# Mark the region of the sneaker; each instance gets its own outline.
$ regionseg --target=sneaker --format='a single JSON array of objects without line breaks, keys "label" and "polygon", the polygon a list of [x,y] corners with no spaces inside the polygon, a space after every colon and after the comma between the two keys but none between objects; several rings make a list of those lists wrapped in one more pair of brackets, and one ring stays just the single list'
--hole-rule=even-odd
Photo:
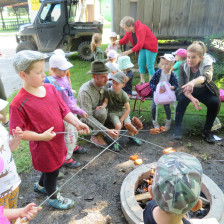
[{"label": "sneaker", "polygon": [[175,127],[173,135],[173,138],[177,140],[181,140],[182,138],[181,128],[177,127]]},{"label": "sneaker", "polygon": [[120,152],[119,146],[118,143],[114,143],[113,146],[112,150],[116,152]]},{"label": "sneaker", "polygon": [[216,138],[215,140],[214,136],[211,131],[204,131],[202,134],[203,137],[205,137],[206,141],[210,143],[215,143],[216,142]]},{"label": "sneaker", "polygon": [[134,144],[138,146],[141,146],[142,144],[142,143],[139,139],[131,137],[129,137],[129,142]]},{"label": "sneaker", "polygon": [[92,143],[100,146],[107,146],[107,144],[104,140],[102,136],[103,135],[98,134],[100,135],[92,135],[90,140],[91,140]]},{"label": "sneaker", "polygon": [[88,151],[84,148],[81,148],[81,147],[77,145],[74,150],[74,153],[83,154],[84,154]]},{"label": "sneaker", "polygon": [[43,195],[47,194],[46,188],[42,186],[41,187],[37,181],[35,184],[34,182],[34,191],[38,193],[45,194]]},{"label": "sneaker", "polygon": [[76,202],[72,200],[67,198],[62,197],[60,193],[59,194],[58,192],[57,197],[56,199],[48,199],[47,201],[48,205],[53,206],[51,207],[63,210],[69,209],[74,206],[75,203]]},{"label": "sneaker", "polygon": [[168,131],[170,130],[171,126],[171,118],[170,120],[166,120],[165,126],[165,130]]},{"label": "sneaker", "polygon": [[9,127],[9,121],[5,122],[7,123],[3,123],[1,124],[5,127]]},{"label": "sneaker", "polygon": [[71,158],[72,159],[65,160],[63,164],[63,166],[70,168],[74,168],[74,169],[79,167],[80,165],[80,163],[76,161],[75,161]]},{"label": "sneaker", "polygon": [[152,121],[154,128],[158,128],[159,130],[160,126],[157,121],[154,120]]}]

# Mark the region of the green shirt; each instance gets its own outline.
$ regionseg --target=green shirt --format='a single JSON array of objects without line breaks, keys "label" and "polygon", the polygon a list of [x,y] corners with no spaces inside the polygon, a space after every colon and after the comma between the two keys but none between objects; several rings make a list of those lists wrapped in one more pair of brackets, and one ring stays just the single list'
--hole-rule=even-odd
[{"label": "green shirt", "polygon": [[109,89],[107,89],[104,93],[104,98],[108,98],[108,112],[118,112],[123,111],[125,108],[124,104],[125,105],[128,101],[129,103],[129,98],[127,94],[122,89],[121,92],[119,94],[115,94],[114,90],[111,88]]},{"label": "green shirt", "polygon": [[174,67],[174,73],[176,74],[177,78],[178,81],[179,79],[179,70],[180,64],[184,61],[178,61],[174,64],[173,69]]},{"label": "green shirt", "polygon": [[99,61],[106,62],[105,55],[106,55],[104,51],[103,51],[98,47],[97,46],[94,52],[94,61]]}]

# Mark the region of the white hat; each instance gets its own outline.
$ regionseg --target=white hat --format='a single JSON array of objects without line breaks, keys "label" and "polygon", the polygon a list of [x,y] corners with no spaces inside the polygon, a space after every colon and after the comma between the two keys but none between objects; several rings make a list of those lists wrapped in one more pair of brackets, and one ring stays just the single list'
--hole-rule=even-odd
[{"label": "white hat", "polygon": [[171,54],[165,54],[162,56],[160,56],[160,58],[164,58],[169,61],[174,62],[175,62],[175,57]]},{"label": "white hat", "polygon": [[53,54],[56,54],[61,55],[65,57],[65,52],[61,49],[58,49],[54,50]]},{"label": "white hat", "polygon": [[118,55],[118,53],[114,50],[109,50],[108,55],[107,53],[107,58],[112,59],[116,58]]},{"label": "white hat", "polygon": [[65,71],[71,68],[72,66],[73,68],[73,64],[72,64],[68,61],[67,61],[65,57],[59,54],[54,54],[54,56],[53,54],[49,60],[49,66],[52,68],[57,68],[63,71]]},{"label": "white hat", "polygon": [[0,112],[2,110],[7,106],[8,102],[4,100],[0,99]]},{"label": "white hat", "polygon": [[116,32],[111,32],[110,36],[108,37],[117,37],[117,36]]}]

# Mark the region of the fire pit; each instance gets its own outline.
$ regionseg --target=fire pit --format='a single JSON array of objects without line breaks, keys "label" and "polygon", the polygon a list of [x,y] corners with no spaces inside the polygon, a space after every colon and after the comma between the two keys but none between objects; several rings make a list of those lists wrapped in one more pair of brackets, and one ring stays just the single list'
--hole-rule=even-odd
[{"label": "fire pit", "polygon": [[[143,223],[143,210],[139,204],[136,200],[135,193],[139,185],[143,180],[148,178],[149,174],[149,170],[155,167],[156,163],[149,164],[140,166],[134,170],[130,173],[128,175],[125,179],[122,184],[120,193],[121,203],[122,210],[125,217],[129,224],[138,224]],[[205,196],[210,202],[210,209],[208,214],[203,218],[216,218],[220,224],[224,224],[224,195],[220,188],[207,176],[203,174],[202,192]]]}]

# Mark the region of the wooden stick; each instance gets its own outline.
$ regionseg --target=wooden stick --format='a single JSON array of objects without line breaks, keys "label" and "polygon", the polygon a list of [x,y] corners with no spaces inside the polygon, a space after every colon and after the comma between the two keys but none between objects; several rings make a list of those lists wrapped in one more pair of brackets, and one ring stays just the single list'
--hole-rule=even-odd
[{"label": "wooden stick", "polygon": [[148,200],[152,199],[152,198],[149,192],[144,193],[135,195],[136,201],[140,201],[148,199]]}]

